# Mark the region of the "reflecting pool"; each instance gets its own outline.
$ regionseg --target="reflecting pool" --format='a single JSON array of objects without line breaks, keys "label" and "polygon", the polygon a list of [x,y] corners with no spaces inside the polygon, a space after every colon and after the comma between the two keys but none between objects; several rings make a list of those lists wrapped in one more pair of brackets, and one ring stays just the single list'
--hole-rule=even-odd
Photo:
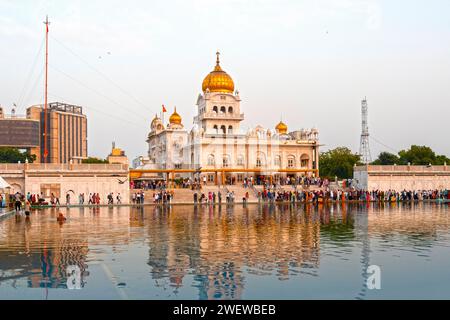
[{"label": "reflecting pool", "polygon": [[[450,298],[450,222],[448,204],[413,204],[330,205],[326,206],[296,205],[258,205],[212,206],[132,207],[50,209],[34,211],[29,219],[13,217],[0,221],[0,299],[317,299],[383,299]],[[370,289],[367,284],[373,274],[366,270],[372,265],[379,266],[379,289]],[[62,225],[55,220],[60,211],[68,218]]]}]

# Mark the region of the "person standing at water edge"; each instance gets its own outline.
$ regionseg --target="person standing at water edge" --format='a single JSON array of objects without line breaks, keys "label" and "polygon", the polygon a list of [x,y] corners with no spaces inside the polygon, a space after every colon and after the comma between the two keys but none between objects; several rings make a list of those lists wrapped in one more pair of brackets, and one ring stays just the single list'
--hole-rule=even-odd
[{"label": "person standing at water edge", "polygon": [[15,208],[16,212],[20,211],[21,209],[21,195],[18,191],[15,195]]},{"label": "person standing at water edge", "polygon": [[25,215],[28,216],[30,215],[31,211],[31,204],[29,200],[26,200],[25,205]]}]

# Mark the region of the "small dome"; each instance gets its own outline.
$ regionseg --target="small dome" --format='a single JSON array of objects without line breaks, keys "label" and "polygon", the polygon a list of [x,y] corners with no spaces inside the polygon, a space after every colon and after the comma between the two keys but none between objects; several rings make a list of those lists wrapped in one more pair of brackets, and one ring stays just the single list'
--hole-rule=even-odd
[{"label": "small dome", "polygon": [[281,121],[280,121],[276,127],[275,128],[279,134],[286,134],[288,129],[287,125]]},{"label": "small dome", "polygon": [[216,65],[213,71],[208,74],[203,81],[202,88],[203,92],[206,92],[207,88],[211,92],[215,92],[234,93],[234,83],[232,78],[224,71],[220,68],[219,52],[216,52],[217,56]]},{"label": "small dome", "polygon": [[170,117],[169,120],[170,124],[181,124],[182,120],[181,116],[176,112],[176,106],[174,112]]},{"label": "small dome", "polygon": [[161,118],[159,118],[155,113],[155,116],[152,121],[151,124],[151,129],[154,130],[163,130],[164,128],[164,126],[162,122]]}]

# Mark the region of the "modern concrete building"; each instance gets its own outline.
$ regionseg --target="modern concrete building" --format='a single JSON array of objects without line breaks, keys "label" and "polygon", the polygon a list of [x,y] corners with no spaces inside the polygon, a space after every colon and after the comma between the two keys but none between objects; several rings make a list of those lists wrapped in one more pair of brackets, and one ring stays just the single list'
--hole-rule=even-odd
[{"label": "modern concrete building", "polygon": [[423,190],[450,189],[450,170],[447,165],[435,166],[403,165],[367,165],[363,166],[354,166],[353,177],[356,180],[357,188],[370,191],[375,190],[394,190],[398,191],[405,190]]},{"label": "modern concrete building", "polygon": [[40,156],[40,120],[28,119],[23,116],[20,116],[13,113],[11,114],[5,114],[2,108],[0,106],[0,147],[10,147],[22,149],[25,149],[36,156],[38,160]]},{"label": "modern concrete building", "polygon": [[27,108],[26,115],[5,114],[2,108],[0,108],[0,147],[11,147],[28,150],[32,154],[36,155],[36,163],[58,163],[81,162],[82,159],[87,157],[87,118],[82,111],[82,107],[56,102],[48,104],[47,121],[47,140],[48,158],[44,162],[44,137],[45,133],[44,116],[44,110],[43,105],[35,105]]},{"label": "modern concrete building", "polygon": [[[81,107],[58,102],[48,104],[47,121],[47,130],[48,134],[47,138],[48,158],[45,163],[68,163],[72,160],[74,162],[81,162],[82,159],[87,157],[87,118],[83,113]],[[40,155],[37,162],[44,162],[44,110],[43,105],[36,105],[27,108],[27,119],[32,119],[40,121]]]}]

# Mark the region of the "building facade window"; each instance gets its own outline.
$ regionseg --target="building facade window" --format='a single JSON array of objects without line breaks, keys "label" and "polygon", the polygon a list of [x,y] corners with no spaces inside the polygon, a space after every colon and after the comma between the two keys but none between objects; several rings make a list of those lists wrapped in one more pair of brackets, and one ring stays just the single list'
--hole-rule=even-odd
[{"label": "building facade window", "polygon": [[301,158],[301,167],[308,167],[309,165],[309,157],[306,155],[302,155]]},{"label": "building facade window", "polygon": [[208,162],[207,162],[209,166],[214,166],[215,164],[215,159],[214,155],[209,155],[208,158]]},{"label": "building facade window", "polygon": [[276,156],[274,160],[274,165],[277,167],[281,167],[281,158],[280,156]]},{"label": "building facade window", "polygon": [[221,106],[220,111],[222,113],[226,113],[226,107],[225,106]]},{"label": "building facade window", "polygon": [[237,165],[242,166],[244,165],[244,157],[241,155],[240,154],[237,158]]},{"label": "building facade window", "polygon": [[260,158],[257,158],[256,161],[256,167],[258,167],[258,168],[262,166],[262,162]]},{"label": "building facade window", "polygon": [[289,156],[291,157],[288,157],[288,168],[294,168],[295,164],[295,158],[293,156]]},{"label": "building facade window", "polygon": [[233,112],[233,107],[231,106],[229,106],[228,111],[228,113],[232,114]]},{"label": "building facade window", "polygon": [[218,107],[216,106],[213,107],[213,112],[218,113]]},{"label": "building facade window", "polygon": [[231,134],[233,133],[233,127],[230,125],[228,128],[228,133]]},{"label": "building facade window", "polygon": [[228,156],[224,156],[223,159],[223,166],[224,168],[229,167],[229,158]]}]

